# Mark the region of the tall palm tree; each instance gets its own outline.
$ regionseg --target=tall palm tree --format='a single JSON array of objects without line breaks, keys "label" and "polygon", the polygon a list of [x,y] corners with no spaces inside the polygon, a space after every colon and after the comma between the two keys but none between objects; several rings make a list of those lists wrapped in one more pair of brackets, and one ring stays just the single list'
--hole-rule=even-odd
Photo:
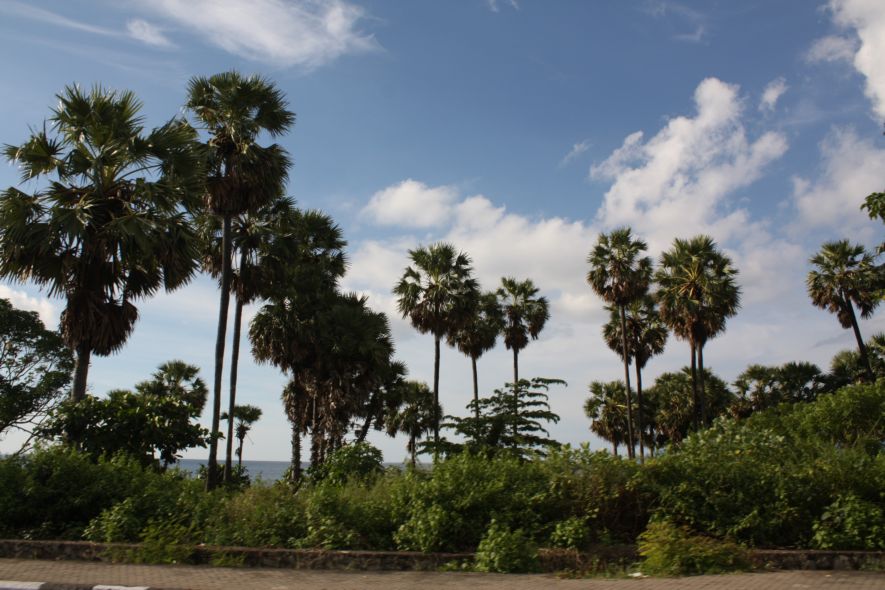
[{"label": "tall palm tree", "polygon": [[406,381],[399,391],[400,397],[399,402],[390,408],[389,413],[385,420],[388,435],[394,436],[398,433],[402,433],[408,436],[407,449],[412,467],[416,466],[417,446],[417,441],[425,434],[432,431],[441,413],[438,407],[434,410],[432,390],[424,383],[416,381]]},{"label": "tall palm tree", "polygon": [[474,314],[470,321],[448,336],[448,343],[464,354],[470,357],[472,365],[474,403],[477,420],[479,417],[479,394],[477,368],[477,360],[486,352],[494,348],[496,342],[504,327],[503,315],[495,293],[485,293],[480,297],[474,310]]},{"label": "tall palm tree", "polygon": [[506,348],[513,351],[513,360],[514,416],[518,416],[519,384],[518,356],[520,351],[527,347],[530,340],[536,340],[549,318],[549,306],[546,298],[538,295],[539,291],[530,279],[519,281],[511,277],[503,277],[501,286],[497,291],[498,302],[504,319],[503,335]]},{"label": "tall palm tree", "polygon": [[587,260],[590,265],[587,281],[598,295],[610,305],[619,309],[622,339],[621,344],[621,355],[623,360],[628,410],[627,414],[628,430],[628,454],[630,458],[634,457],[635,440],[633,422],[633,402],[630,384],[629,361],[625,307],[646,293],[651,279],[652,269],[652,259],[641,254],[647,250],[647,244],[643,241],[632,237],[630,228],[626,227],[614,230],[609,234],[601,233],[596,244],[589,254]]},{"label": "tall palm tree", "polygon": [[227,412],[222,413],[221,419],[231,422],[236,421],[236,428],[235,435],[238,441],[238,446],[236,452],[239,467],[242,467],[242,458],[244,441],[253,424],[259,420],[262,414],[262,409],[251,405],[236,405],[233,415],[234,420],[229,419],[231,415]]},{"label": "tall palm tree", "polygon": [[[473,278],[470,258],[464,253],[460,253],[451,245],[443,242],[408,251],[412,264],[406,268],[402,277],[393,290],[398,299],[398,309],[404,318],[410,318],[412,325],[422,333],[433,334],[435,346],[433,392],[433,403],[439,407],[440,343],[443,337],[458,330],[471,318],[479,293],[477,281]],[[434,425],[434,442],[436,448],[439,444],[439,419]]]},{"label": "tall palm tree", "polygon": [[869,318],[882,300],[882,293],[885,288],[885,269],[875,264],[874,258],[861,244],[852,245],[846,240],[824,243],[820,251],[809,260],[814,267],[807,276],[807,289],[814,305],[835,314],[843,328],[853,330],[861,360],[869,380],[875,380],[867,351],[861,335],[854,308],[856,305],[862,318]]},{"label": "tall palm tree", "polygon": [[[650,359],[664,351],[668,334],[667,328],[659,316],[653,296],[646,295],[626,305],[625,320],[628,360],[633,362],[636,376],[637,405],[636,418],[641,460],[644,459],[644,442],[646,430],[643,418],[645,414],[642,383],[642,371]],[[610,316],[609,322],[603,327],[603,336],[609,348],[621,356],[623,339],[620,311],[618,308],[607,306]]]},{"label": "tall palm tree", "polygon": [[656,297],[659,304],[661,317],[678,338],[689,341],[691,351],[691,368],[695,423],[696,428],[708,422],[705,399],[701,392],[705,391],[704,380],[703,348],[707,341],[725,330],[726,320],[736,314],[740,306],[740,288],[736,282],[737,269],[732,265],[731,259],[720,251],[710,236],[700,235],[688,240],[675,239],[672,248],[661,255],[661,265],[655,276],[658,287]]},{"label": "tall palm tree", "polygon": [[198,195],[202,187],[203,158],[193,127],[177,118],[144,134],[141,105],[133,93],[110,91],[95,86],[89,93],[74,85],[58,95],[59,106],[52,111],[49,128],[34,132],[22,146],[5,146],[4,155],[21,167],[23,182],[44,179],[43,187],[30,194],[13,187],[6,190],[0,203],[0,276],[19,281],[34,281],[51,296],[63,296],[66,302],[61,318],[62,337],[77,355],[71,398],[76,401],[84,399],[91,354],[106,356],[120,349],[131,333],[139,313],[133,302],[152,296],[161,288],[169,292],[187,283],[197,267],[196,237],[184,211]]},{"label": "tall palm tree", "polygon": [[208,146],[210,151],[205,200],[208,209],[222,220],[221,290],[218,327],[216,341],[212,423],[207,482],[208,490],[217,484],[217,444],[221,402],[221,390],[230,288],[232,277],[232,219],[236,215],[255,210],[282,194],[289,168],[289,159],[284,149],[275,144],[265,147],[258,144],[259,135],[265,133],[274,138],[286,132],[294,122],[295,115],[288,108],[283,94],[269,81],[257,76],[246,77],[232,71],[205,77],[194,77],[189,81],[186,106],[193,114],[199,126],[209,134]]}]

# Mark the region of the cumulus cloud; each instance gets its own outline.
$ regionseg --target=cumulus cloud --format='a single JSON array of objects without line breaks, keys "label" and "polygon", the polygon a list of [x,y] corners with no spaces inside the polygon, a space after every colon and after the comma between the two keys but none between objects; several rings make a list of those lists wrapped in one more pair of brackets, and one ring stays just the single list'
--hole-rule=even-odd
[{"label": "cumulus cloud", "polygon": [[725,198],[758,179],[767,165],[781,156],[787,149],[787,139],[780,133],[767,131],[754,139],[749,138],[741,120],[743,110],[738,87],[710,77],[700,83],[694,93],[695,115],[673,117],[657,134],[645,141],[642,131],[633,133],[606,159],[590,168],[593,179],[612,182],[597,216],[604,226],[630,225],[649,239],[655,249],[663,248],[674,236],[705,232],[725,241],[746,231],[748,214],[745,210],[733,207]]},{"label": "cumulus cloud", "polygon": [[885,3],[880,0],[830,0],[828,7],[837,26],[851,30],[856,34],[859,44],[856,51],[853,55],[852,62],[856,70],[866,78],[865,93],[872,103],[875,114],[881,118],[885,118],[885,61],[882,56],[885,55]]},{"label": "cumulus cloud", "polygon": [[209,42],[231,53],[249,59],[281,65],[313,69],[348,54],[356,54],[376,50],[379,46],[373,37],[357,29],[366,16],[362,8],[344,0],[253,0],[247,3],[236,0],[157,0],[149,5],[150,10],[202,36]]},{"label": "cumulus cloud", "polygon": [[767,84],[760,98],[759,110],[765,112],[770,112],[774,110],[779,99],[789,88],[784,78],[780,77]]},{"label": "cumulus cloud", "polygon": [[172,42],[163,34],[162,30],[144,20],[138,19],[134,19],[127,22],[126,28],[130,36],[135,39],[150,45],[158,47],[173,47]]},{"label": "cumulus cloud", "polygon": [[442,225],[448,220],[452,212],[452,206],[457,196],[457,192],[454,188],[446,186],[430,187],[421,182],[410,179],[406,180],[376,192],[363,210],[363,213],[382,225],[394,225],[420,228],[424,228]]},{"label": "cumulus cloud", "polygon": [[819,177],[812,179],[796,176],[793,180],[793,199],[800,216],[799,223],[805,229],[827,227],[840,230],[847,235],[852,235],[859,239],[871,239],[875,226],[859,208],[866,196],[873,192],[882,190],[884,183],[882,172],[885,168],[885,150],[876,146],[870,138],[860,138],[852,128],[834,128],[820,144],[821,159]]},{"label": "cumulus cloud", "polygon": [[0,298],[7,299],[15,308],[37,312],[41,320],[48,329],[53,330],[58,326],[60,312],[55,303],[48,298],[36,297],[30,295],[24,291],[14,289],[4,285],[0,285]]}]

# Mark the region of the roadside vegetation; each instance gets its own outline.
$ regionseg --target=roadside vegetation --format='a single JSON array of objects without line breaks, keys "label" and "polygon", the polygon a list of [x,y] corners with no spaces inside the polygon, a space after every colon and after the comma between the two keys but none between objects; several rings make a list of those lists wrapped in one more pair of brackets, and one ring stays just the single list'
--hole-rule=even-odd
[{"label": "roadside vegetation", "polygon": [[[531,571],[537,568],[539,547],[581,552],[602,546],[637,545],[647,572],[669,575],[747,568],[749,547],[885,550],[885,335],[862,336],[858,319],[872,316],[885,297],[885,267],[876,253],[848,241],[827,242],[811,259],[806,287],[812,304],[835,315],[841,328],[852,331],[858,348],[839,353],[826,370],[801,360],[777,366],[751,365],[730,384],[714,373],[704,349],[741,309],[740,273],[731,259],[709,236],[677,237],[657,262],[646,254],[647,244],[627,227],[600,234],[587,255],[587,284],[610,312],[600,338],[623,368],[623,380],[590,383],[585,408],[590,428],[612,451],[560,445],[547,430],[559,420],[547,398],[563,382],[550,376],[525,378],[518,366],[551,317],[548,300],[530,278],[502,277],[498,286],[478,284],[470,255],[447,243],[417,245],[393,290],[401,316],[434,339],[432,383],[413,380],[396,355],[388,319],[362,295],[340,291],[348,244],[331,216],[301,208],[284,194],[291,161],[275,140],[295,124],[295,115],[273,81],[229,72],[190,80],[184,116],[146,132],[138,100],[130,93],[68,86],[45,124],[4,154],[22,170],[22,188],[10,187],[0,195],[0,278],[34,284],[65,301],[58,331],[45,328],[36,315],[0,301],[0,437],[16,429],[28,434],[21,451],[0,460],[0,537],[142,543],[127,559],[155,562],[186,562],[197,544],[226,546],[474,552],[479,571]],[[219,281],[219,308],[213,379],[209,384],[184,360],[170,360],[130,390],[86,391],[90,357],[119,351],[138,324],[136,303],[186,284],[200,271]],[[260,426],[261,410],[237,393],[237,369],[244,332],[253,358],[286,374],[280,401],[290,425],[291,468],[281,482],[252,481],[242,462],[246,435]],[[470,357],[474,389],[462,416],[444,411],[439,402],[443,342]],[[513,378],[488,394],[477,386],[482,356],[501,342],[513,355]],[[643,371],[671,337],[685,344],[687,365],[643,384]],[[409,465],[385,469],[380,452],[365,441],[371,431],[406,435]],[[207,448],[206,472],[192,477],[175,466],[185,448]],[[878,192],[863,205],[872,218],[884,220]],[[259,309],[246,327],[242,308],[252,303]],[[432,469],[417,464],[421,454],[433,457]],[[310,457],[309,470],[300,466],[304,444]],[[225,398],[222,375],[227,362],[230,377]],[[210,429],[197,424],[208,408]]]}]

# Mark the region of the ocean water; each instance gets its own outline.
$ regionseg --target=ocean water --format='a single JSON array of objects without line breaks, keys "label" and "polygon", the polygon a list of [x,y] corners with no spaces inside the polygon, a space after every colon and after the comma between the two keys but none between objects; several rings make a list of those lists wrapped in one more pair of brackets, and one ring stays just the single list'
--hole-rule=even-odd
[{"label": "ocean water", "polygon": [[[274,461],[244,460],[243,464],[252,480],[262,479],[269,482],[282,479],[283,475],[290,465],[289,461]],[[182,459],[178,462],[178,466],[183,470],[195,474],[197,473],[201,465],[206,465],[207,460],[191,459]],[[305,470],[309,464],[303,462],[302,466]],[[223,469],[223,460],[219,463]]]}]

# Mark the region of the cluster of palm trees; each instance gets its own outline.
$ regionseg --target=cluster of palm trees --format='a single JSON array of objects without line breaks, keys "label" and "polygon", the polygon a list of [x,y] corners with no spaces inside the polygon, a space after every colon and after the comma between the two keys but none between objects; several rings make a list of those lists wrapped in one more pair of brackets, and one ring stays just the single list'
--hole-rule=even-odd
[{"label": "cluster of palm trees", "polygon": [[[630,228],[621,228],[602,234],[588,256],[589,270],[586,281],[608,305],[611,320],[602,328],[606,344],[621,357],[624,367],[624,384],[626,396],[626,441],[628,455],[631,459],[638,439],[641,461],[645,456],[644,436],[636,434],[645,432],[641,372],[651,357],[663,352],[669,331],[689,343],[691,354],[692,413],[696,429],[710,420],[704,402],[704,381],[703,348],[707,341],[724,331],[727,319],[737,313],[740,300],[740,289],[735,280],[737,273],[729,257],[722,253],[710,236],[700,235],[687,240],[675,239],[670,250],[663,253],[656,272],[651,257],[643,255],[648,244],[632,235]],[[637,392],[635,411],[630,380],[630,363],[635,365]]]},{"label": "cluster of palm trees", "polygon": [[513,352],[513,383],[516,388],[519,383],[518,356],[531,340],[537,339],[549,317],[549,304],[530,279],[520,280],[505,276],[496,292],[482,292],[474,276],[470,258],[450,244],[441,242],[409,251],[410,264],[393,290],[398,299],[398,308],[404,318],[409,318],[413,326],[422,333],[433,334],[435,347],[433,389],[433,407],[437,409],[433,425],[434,448],[439,449],[439,431],[441,415],[439,393],[440,348],[443,339],[472,359],[474,410],[479,418],[479,390],[477,372],[477,359],[495,346],[498,336],[503,336],[505,347]]}]

